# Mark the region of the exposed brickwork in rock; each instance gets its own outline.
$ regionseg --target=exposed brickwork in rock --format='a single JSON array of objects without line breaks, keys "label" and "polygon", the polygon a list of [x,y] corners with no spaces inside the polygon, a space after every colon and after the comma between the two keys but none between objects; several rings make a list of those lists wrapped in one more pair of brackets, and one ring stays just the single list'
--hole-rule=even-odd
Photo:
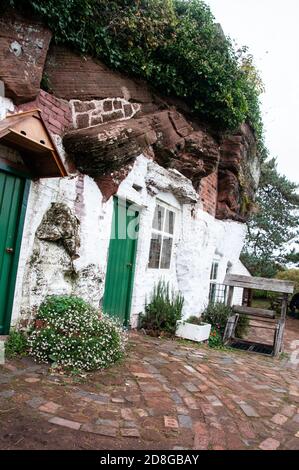
[{"label": "exposed brickwork in rock", "polygon": [[27,102],[35,99],[39,92],[43,71],[45,61],[52,33],[41,24],[34,21],[30,21],[17,17],[11,13],[1,18],[0,19],[0,79],[4,82],[6,96],[12,98],[16,104]]},{"label": "exposed brickwork in rock", "polygon": [[110,99],[86,101],[72,100],[71,99],[70,104],[72,110],[73,122],[75,128],[84,128],[95,125],[117,120],[124,120],[132,118],[140,109],[140,104],[136,103],[131,104],[126,100],[122,98]]},{"label": "exposed brickwork in rock", "polygon": [[152,96],[146,84],[130,79],[110,70],[101,62],[86,56],[81,56],[63,47],[54,46],[50,48],[45,69],[49,80],[49,84],[53,92],[57,97],[69,100],[73,99],[86,100],[121,97],[128,100],[144,103],[152,101]]},{"label": "exposed brickwork in rock", "polygon": [[210,215],[215,216],[216,209],[217,205],[217,195],[218,175],[216,171],[201,180],[200,187],[200,195],[202,202],[203,206],[203,210],[209,213]]},{"label": "exposed brickwork in rock", "polygon": [[18,106],[17,111],[23,111],[30,110],[36,108],[40,109],[42,114],[43,119],[49,131],[55,134],[59,135],[63,135],[66,130],[72,127],[72,119],[70,107],[67,101],[61,100],[46,92],[41,89],[39,93],[35,100],[22,105]]}]

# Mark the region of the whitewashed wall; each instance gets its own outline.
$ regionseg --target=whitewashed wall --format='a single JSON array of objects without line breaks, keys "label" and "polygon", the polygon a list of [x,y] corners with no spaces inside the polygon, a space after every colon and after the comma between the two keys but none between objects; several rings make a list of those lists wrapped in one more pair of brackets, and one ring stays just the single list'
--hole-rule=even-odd
[{"label": "whitewashed wall", "polygon": [[[119,187],[118,196],[136,204],[140,211],[140,228],[137,249],[135,277],[132,297],[131,318],[131,326],[136,327],[139,313],[143,311],[145,303],[157,281],[162,278],[169,282],[175,290],[180,290],[185,299],[184,316],[199,315],[208,303],[210,268],[216,252],[221,253],[220,269],[224,274],[228,260],[239,270],[238,260],[244,237],[244,225],[233,222],[218,221],[202,210],[201,204],[185,204],[179,200],[181,194],[185,200],[194,196],[191,184],[186,178],[175,188],[172,175],[166,170],[160,168],[141,155],[137,158],[132,170]],[[42,218],[53,202],[64,202],[75,212],[77,175],[65,178],[44,179],[32,182],[29,197],[21,249],[13,310],[12,323],[17,323],[21,318],[29,318],[47,294],[73,294],[80,295],[98,306],[103,295],[113,209],[113,199],[103,203],[101,192],[95,182],[88,176],[84,176],[83,210],[80,215],[80,236],[81,240],[80,257],[73,262],[73,268],[80,276],[74,284],[67,275],[70,268],[70,260],[63,247],[53,242],[36,240],[35,234]],[[148,261],[152,222],[157,198],[171,206],[176,214],[175,235],[171,265],[169,270],[148,269]],[[80,275],[92,264],[97,271],[99,277],[85,278]],[[151,165],[151,189],[148,183],[149,165]],[[140,189],[135,190],[132,185]],[[171,192],[167,189],[174,188]]]}]

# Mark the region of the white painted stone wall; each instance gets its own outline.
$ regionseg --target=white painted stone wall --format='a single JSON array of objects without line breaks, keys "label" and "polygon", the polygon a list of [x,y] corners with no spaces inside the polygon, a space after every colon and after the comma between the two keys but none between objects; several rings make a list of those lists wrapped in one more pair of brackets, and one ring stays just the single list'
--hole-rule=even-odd
[{"label": "white painted stone wall", "polygon": [[[139,237],[137,251],[135,277],[132,301],[131,318],[131,324],[134,328],[138,322],[138,315],[144,310],[145,302],[149,297],[155,283],[162,278],[169,282],[175,290],[180,290],[185,299],[184,314],[185,319],[191,315],[200,315],[208,303],[211,265],[216,252],[221,253],[221,258],[219,266],[219,282],[223,282],[228,262],[232,264],[232,272],[241,274],[240,269],[239,256],[244,242],[245,232],[245,224],[229,221],[218,221],[202,210],[201,203],[193,204],[181,204],[172,193],[162,191],[157,193],[154,197],[146,191],[145,184],[148,161],[143,157],[139,157],[136,162],[132,171],[119,188],[118,195],[124,196],[141,207]],[[171,266],[169,270],[148,269],[148,262],[152,222],[157,198],[170,206],[176,211],[176,218],[175,235]],[[137,184],[143,189],[138,193],[132,189],[132,184]],[[242,295],[242,290],[236,290],[235,303]],[[154,179],[158,188],[161,184],[158,173]],[[190,189],[187,184],[182,190],[185,195]]]},{"label": "white painted stone wall", "polygon": [[[137,248],[135,278],[132,297],[131,320],[132,327],[137,326],[138,316],[144,309],[145,303],[158,280],[164,278],[176,290],[180,290],[185,298],[184,316],[199,315],[207,304],[208,300],[210,268],[216,251],[221,254],[221,268],[224,274],[228,260],[238,268],[238,260],[243,241],[245,229],[241,223],[218,221],[202,210],[201,203],[184,204],[178,197],[193,199],[195,193],[188,179],[175,189],[177,175],[162,169],[142,155],[137,158],[132,170],[119,187],[118,196],[136,204],[140,211],[140,228]],[[74,176],[66,178],[43,179],[32,183],[29,197],[20,256],[13,311],[13,325],[21,318],[30,318],[47,294],[71,294],[80,295],[98,307],[103,296],[113,209],[113,198],[103,204],[101,192],[91,177],[84,176],[83,213],[80,217],[80,234],[81,240],[80,257],[73,262],[73,269],[80,275],[76,282],[71,281],[66,274],[70,269],[71,262],[64,248],[52,242],[39,240],[34,236],[43,216],[50,207],[52,202],[64,202],[75,212],[76,186],[78,177]],[[175,235],[171,265],[169,270],[148,269],[148,261],[152,222],[157,198],[172,207],[176,214]],[[95,266],[99,275],[96,281],[80,276],[91,265]],[[149,173],[151,177],[151,185],[149,185]],[[172,193],[166,190],[173,188]]]},{"label": "white painted stone wall", "polygon": [[[230,221],[218,221],[202,210],[201,202],[196,202],[197,196],[189,180],[173,170],[166,171],[142,155],[137,158],[131,171],[120,186],[117,195],[134,203],[140,211],[140,227],[137,248],[135,276],[132,296],[131,317],[131,325],[135,327],[154,286],[161,278],[169,282],[173,289],[181,291],[185,298],[184,317],[201,314],[208,302],[211,264],[216,255],[219,260],[218,283],[223,282],[228,263],[231,263],[231,272],[238,274],[249,274],[239,260],[239,256],[244,240],[245,228],[243,224]],[[80,257],[72,263],[64,248],[56,243],[38,240],[35,235],[42,218],[53,202],[65,202],[76,214],[77,186],[78,176],[74,174],[66,178],[43,179],[31,183],[18,268],[12,319],[12,323],[16,324],[22,318],[30,318],[47,294],[71,294],[80,295],[98,307],[103,296],[113,209],[113,198],[104,203],[101,192],[91,177],[84,176],[83,208],[80,212],[80,236],[81,240]],[[152,222],[157,199],[167,204],[176,212],[175,233],[171,264],[168,270],[148,269],[148,262]],[[0,119],[4,118],[8,112],[13,112],[14,106],[11,100],[0,96]],[[20,158],[18,153],[1,145],[0,152],[2,156],[16,163]],[[242,289],[235,289],[234,303],[240,303],[242,295]],[[62,157],[65,158],[60,137],[54,136]],[[75,281],[67,274],[71,271],[77,274]],[[103,103],[97,102],[95,108],[101,111]]]}]

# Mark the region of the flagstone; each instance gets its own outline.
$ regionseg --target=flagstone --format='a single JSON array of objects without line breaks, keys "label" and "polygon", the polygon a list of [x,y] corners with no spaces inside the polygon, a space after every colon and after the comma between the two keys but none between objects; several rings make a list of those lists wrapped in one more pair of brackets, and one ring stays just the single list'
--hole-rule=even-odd
[{"label": "flagstone", "polygon": [[259,448],[263,450],[276,450],[280,446],[280,442],[272,438],[268,438],[266,439],[260,443]]},{"label": "flagstone", "polygon": [[168,416],[164,416],[164,426],[170,428],[178,428],[178,423],[177,419]]},{"label": "flagstone", "polygon": [[140,438],[140,433],[138,429],[134,428],[123,428],[125,429],[121,429],[121,435],[124,437],[131,437]]},{"label": "flagstone", "polygon": [[54,424],[65,427],[75,430],[79,430],[81,426],[81,423],[80,423],[62,418],[60,417],[52,417],[54,418],[50,418],[49,421],[52,424]]},{"label": "flagstone", "polygon": [[281,414],[277,414],[272,417],[271,421],[278,425],[283,425],[288,419],[289,418]]},{"label": "flagstone", "polygon": [[51,401],[49,401],[40,406],[39,409],[41,411],[47,413],[55,414],[60,407],[61,409],[61,405],[58,404]]},{"label": "flagstone", "polygon": [[1,392],[0,393],[0,397],[6,398],[10,398],[14,396],[15,395],[15,391],[13,390],[6,390]]},{"label": "flagstone", "polygon": [[249,417],[259,417],[259,415],[253,407],[245,403],[239,403],[240,408],[242,409],[245,414]]},{"label": "flagstone", "polygon": [[[5,370],[0,377],[12,382],[15,393],[11,396],[14,409],[50,423],[52,432],[48,435],[55,435],[53,426],[64,427],[64,436],[68,435],[68,429],[103,436],[121,448],[131,437],[140,440],[140,448],[149,448],[153,445],[158,448],[207,449],[299,449],[299,398],[297,394],[299,383],[294,371],[287,368],[280,361],[255,354],[238,354],[234,352],[216,351],[203,346],[204,359],[191,347],[183,348],[174,341],[156,340],[154,345],[152,339],[134,334],[134,346],[129,352],[127,365],[89,374],[80,385],[73,377],[49,376],[47,367],[41,366],[40,370],[31,370],[32,363],[22,363],[13,371]],[[12,384],[1,386],[0,398],[3,409],[12,389]],[[31,387],[34,383],[38,384],[39,395],[31,393],[38,387]]]},{"label": "flagstone", "polygon": [[192,420],[189,415],[178,415],[178,419],[180,427],[187,428],[192,428]]},{"label": "flagstone", "polygon": [[121,417],[126,420],[133,420],[135,419],[132,411],[130,408],[122,408],[121,411]]},{"label": "flagstone", "polygon": [[117,435],[118,430],[114,427],[102,426],[90,423],[88,423],[82,425],[81,430],[89,433],[98,434],[103,436],[112,437],[116,437]]}]

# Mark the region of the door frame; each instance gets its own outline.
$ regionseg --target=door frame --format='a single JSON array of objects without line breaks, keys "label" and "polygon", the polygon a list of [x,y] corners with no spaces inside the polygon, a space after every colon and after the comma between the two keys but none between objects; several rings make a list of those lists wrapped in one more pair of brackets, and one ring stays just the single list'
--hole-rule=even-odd
[{"label": "door frame", "polygon": [[[130,318],[132,303],[132,298],[136,266],[136,260],[138,248],[140,216],[142,208],[137,204],[127,199],[114,195],[113,198],[113,211],[111,223],[110,239],[109,244],[107,256],[106,277],[107,275],[110,253],[110,246],[111,238],[114,229],[113,224],[114,217],[118,215],[115,210],[120,205],[118,204],[125,205],[127,211],[128,206],[133,205],[138,213],[138,236],[135,242],[134,252],[132,262],[132,266],[130,279],[128,287],[128,294],[126,307],[126,311],[124,317],[123,326],[130,328]],[[104,289],[103,300],[104,300],[106,289],[106,278],[105,281],[105,285]]]},{"label": "door frame", "polygon": [[0,170],[4,172],[9,173],[17,177],[23,178],[25,181],[23,195],[20,212],[19,220],[16,237],[14,256],[10,273],[9,274],[9,291],[7,299],[7,303],[5,311],[4,328],[4,335],[9,333],[13,308],[14,298],[18,268],[20,253],[23,232],[28,200],[30,187],[31,183],[30,179],[30,175],[26,172],[16,169],[12,167],[7,164],[0,162]]}]

